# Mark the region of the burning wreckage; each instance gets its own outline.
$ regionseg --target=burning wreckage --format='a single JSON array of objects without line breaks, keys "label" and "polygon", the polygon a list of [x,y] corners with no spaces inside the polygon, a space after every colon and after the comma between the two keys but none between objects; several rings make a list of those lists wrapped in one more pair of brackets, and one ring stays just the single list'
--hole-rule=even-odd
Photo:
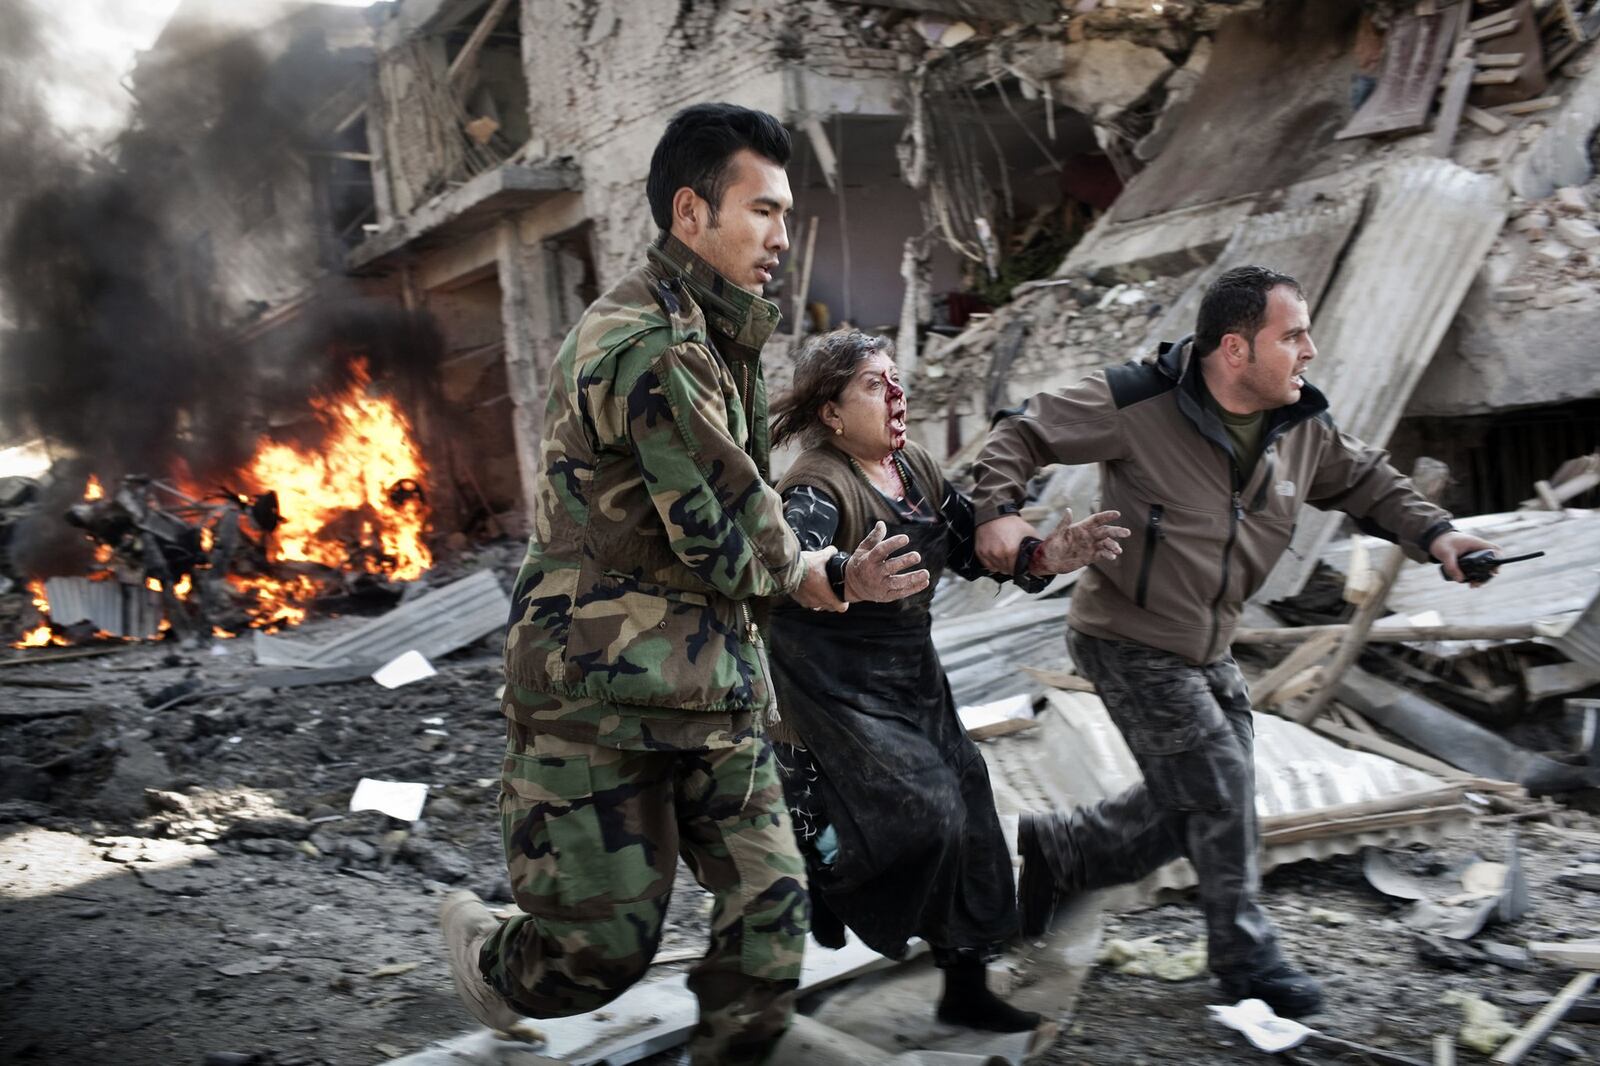
[{"label": "burning wreckage", "polygon": [[[247,628],[271,633],[302,621],[310,608],[353,611],[391,606],[432,561],[423,539],[429,515],[421,458],[405,419],[389,400],[364,396],[367,377],[362,372],[343,398],[315,404],[328,433],[320,449],[305,452],[277,442],[264,441],[242,479],[257,489],[251,494],[223,485],[206,491],[187,479],[128,474],[109,492],[90,474],[80,499],[55,516],[47,513],[47,482],[13,476],[0,483],[0,577],[32,593],[32,617],[24,610],[15,647],[76,644],[103,639],[155,639],[169,632],[189,643],[236,636]],[[92,564],[85,573],[43,577],[25,572],[11,544],[26,523],[51,523],[60,518],[53,537],[75,528],[94,544]]]}]

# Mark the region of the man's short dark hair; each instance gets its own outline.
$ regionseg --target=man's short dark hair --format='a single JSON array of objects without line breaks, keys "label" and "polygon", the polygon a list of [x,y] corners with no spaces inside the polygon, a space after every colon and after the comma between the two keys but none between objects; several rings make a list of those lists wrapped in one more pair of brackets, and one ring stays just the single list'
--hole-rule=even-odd
[{"label": "man's short dark hair", "polygon": [[733,179],[731,159],[740,149],[748,149],[780,166],[787,166],[791,153],[790,133],[771,114],[726,103],[702,103],[682,109],[670,121],[653,154],[647,184],[647,197],[655,223],[664,231],[671,229],[672,200],[678,189],[687,186],[710,205],[711,222],[715,226],[723,195]]},{"label": "man's short dark hair", "polygon": [[1303,300],[1304,294],[1297,280],[1290,276],[1259,266],[1236,267],[1222,274],[1209,285],[1201,301],[1195,333],[1194,348],[1196,356],[1204,356],[1219,347],[1223,336],[1229,333],[1237,333],[1252,341],[1264,324],[1269,296],[1272,289],[1280,285],[1289,287]]}]

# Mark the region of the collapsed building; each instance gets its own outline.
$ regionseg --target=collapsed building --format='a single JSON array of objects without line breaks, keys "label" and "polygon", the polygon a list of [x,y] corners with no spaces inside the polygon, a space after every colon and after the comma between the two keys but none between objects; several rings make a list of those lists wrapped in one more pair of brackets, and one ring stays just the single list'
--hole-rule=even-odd
[{"label": "collapsed building", "polygon": [[[1599,293],[1590,180],[1600,81],[1589,42],[1600,25],[1595,3],[1120,3],[1035,0],[579,5],[533,0],[404,0],[359,11],[286,1],[246,23],[209,0],[188,0],[130,78],[140,119],[121,147],[125,165],[148,164],[182,144],[179,163],[150,168],[172,187],[149,226],[164,238],[142,258],[168,264],[158,303],[184,351],[226,350],[245,380],[219,388],[216,360],[196,358],[163,380],[199,381],[183,405],[152,406],[174,440],[223,439],[214,466],[240,471],[262,439],[316,438],[325,395],[351,387],[393,398],[418,461],[380,489],[402,503],[408,477],[425,493],[434,540],[522,534],[548,370],[563,334],[654,234],[641,186],[665,118],[696,99],[732,99],[777,113],[795,133],[793,246],[769,294],[785,312],[768,375],[781,388],[791,345],[806,332],[845,322],[894,335],[912,392],[913,433],[959,472],[996,409],[1187,333],[1204,283],[1231,264],[1261,260],[1300,277],[1310,297],[1322,354],[1315,372],[1349,431],[1393,446],[1400,463],[1427,451],[1456,471],[1445,503],[1463,513],[1511,510],[1562,463],[1595,450],[1600,399],[1581,328]],[[1299,592],[1333,531],[1329,521],[1306,521],[1263,601]],[[1038,500],[1045,512],[1092,506],[1093,470],[1056,474]],[[1594,503],[1593,485],[1559,502]],[[105,469],[109,479],[166,471]],[[254,482],[236,498],[280,489]],[[121,440],[91,444],[121,457]]]},{"label": "collapsed building", "polygon": [[[1600,112],[1599,3],[1483,0],[1120,3],[1113,0],[728,0],[670,5],[599,0],[400,0],[360,13],[286,2],[263,24],[227,24],[224,4],[189,0],[133,78],[142,118],[125,160],[169,158],[156,240],[128,260],[161,283],[146,302],[170,322],[147,345],[123,326],[131,374],[76,360],[82,404],[36,428],[71,460],[89,457],[108,495],[86,502],[81,466],[50,484],[0,483],[0,563],[42,569],[20,524],[49,521],[113,554],[125,635],[154,635],[161,615],[200,628],[254,596],[256,626],[284,618],[233,577],[314,581],[325,601],[423,572],[432,554],[523,532],[548,372],[563,334],[654,234],[642,191],[651,149],[668,115],[695,100],[728,99],[773,111],[795,133],[793,246],[771,294],[785,314],[767,363],[777,386],[804,333],[848,321],[896,337],[916,433],[959,478],[996,410],[1189,332],[1203,286],[1224,268],[1255,260],[1296,275],[1307,290],[1321,354],[1311,373],[1349,430],[1392,447],[1399,465],[1436,455],[1453,471],[1444,501],[1486,536],[1548,557],[1470,594],[1423,567],[1386,571],[1379,545],[1310,519],[1239,637],[1257,705],[1265,867],[1403,842],[1428,842],[1492,809],[1511,821],[1547,813],[1525,794],[1595,787],[1600,754],[1517,733],[1554,699],[1600,683],[1600,555],[1596,554],[1600,381],[1584,359],[1600,286],[1600,187],[1593,179]],[[1136,781],[1137,767],[1099,703],[1061,656],[1062,603],[977,584],[941,590],[935,636],[966,726],[982,740],[1002,811],[1089,802]],[[485,570],[344,632],[252,641],[253,664],[147,695],[152,714],[229,692],[366,682],[376,663],[449,655],[496,631],[509,608],[494,572]],[[600,1042],[584,1062],[678,1042],[694,1023],[692,1003],[664,978],[610,1017],[545,1025],[549,1054]],[[1074,925],[1029,963],[1036,1008],[1061,1014],[1093,956]],[[1061,469],[1039,482],[1030,517],[1093,507],[1095,471]],[[377,494],[312,512],[293,483],[314,456],[318,479],[371,480]],[[91,558],[52,560],[49,604],[94,613]],[[396,428],[353,466],[324,463],[336,448],[325,418],[336,408],[344,424]],[[106,428],[118,410],[146,405],[175,444],[157,446]],[[227,106],[251,95],[207,92],[241,70],[299,91],[255,94],[271,114]],[[439,782],[480,763],[451,754],[391,773]],[[1140,902],[1193,881],[1180,862],[1128,891]],[[821,956],[822,980],[879,962],[857,953]],[[142,353],[173,340],[210,358],[151,363]],[[173,454],[217,467],[181,485],[165,469]],[[861,1031],[882,1034],[886,1000],[863,995]],[[203,599],[174,606],[167,593],[187,573]],[[427,718],[418,751],[446,744],[442,718]],[[388,523],[426,503],[403,546]]]}]

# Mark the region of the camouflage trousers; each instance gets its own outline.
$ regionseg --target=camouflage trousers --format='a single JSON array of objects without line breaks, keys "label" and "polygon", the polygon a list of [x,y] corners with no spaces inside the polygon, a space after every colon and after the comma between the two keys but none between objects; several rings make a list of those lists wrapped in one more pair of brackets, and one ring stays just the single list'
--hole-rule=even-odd
[{"label": "camouflage trousers", "polygon": [[679,854],[714,899],[708,952],[691,972],[687,983],[699,1002],[700,1018],[689,1048],[696,1064],[761,1063],[789,1024],[810,917],[804,867],[795,843],[771,745],[764,737],[750,737],[731,748],[702,751],[642,751],[607,748],[563,739],[511,723],[502,779],[501,824],[510,882],[521,914],[504,922],[483,946],[480,963],[485,977],[517,1011],[535,1017],[560,1017],[597,1010],[644,976],[659,945]]},{"label": "camouflage trousers", "polygon": [[1086,890],[1137,881],[1177,857],[1187,857],[1195,868],[1207,930],[1209,967],[1216,974],[1269,968],[1281,959],[1271,923],[1259,905],[1259,826],[1256,814],[1251,711],[1245,680],[1231,656],[1199,667],[1180,657],[1136,642],[1101,639],[1073,631],[1068,636],[1073,662],[1093,684],[1143,772],[1143,783],[1092,806],[1054,814],[1043,837],[1044,852],[1058,881],[1068,890]]}]

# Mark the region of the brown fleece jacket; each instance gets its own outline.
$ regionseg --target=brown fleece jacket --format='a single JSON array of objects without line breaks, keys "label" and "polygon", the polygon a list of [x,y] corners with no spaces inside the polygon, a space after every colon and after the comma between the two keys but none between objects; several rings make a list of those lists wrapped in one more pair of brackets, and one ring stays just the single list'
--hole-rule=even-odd
[{"label": "brown fleece jacket", "polygon": [[1208,406],[1190,338],[1163,346],[1154,358],[1099,371],[1064,391],[1035,395],[1018,410],[999,415],[975,467],[974,503],[979,524],[1020,509],[1026,483],[1040,467],[1050,464],[1101,464],[1102,509],[1116,509],[1134,532],[1118,561],[1093,563],[1073,594],[1069,622],[1075,629],[1093,636],[1136,641],[1177,654],[1198,665],[1225,655],[1243,603],[1257,590],[1288,545],[1301,504],[1348,513],[1366,530],[1399,541],[1419,560],[1435,537],[1451,528],[1449,514],[1426,500],[1388,461],[1388,454],[1337,430],[1321,392],[1306,383],[1298,403],[1266,413],[1262,454],[1248,477],[1241,477],[1227,433]]}]

